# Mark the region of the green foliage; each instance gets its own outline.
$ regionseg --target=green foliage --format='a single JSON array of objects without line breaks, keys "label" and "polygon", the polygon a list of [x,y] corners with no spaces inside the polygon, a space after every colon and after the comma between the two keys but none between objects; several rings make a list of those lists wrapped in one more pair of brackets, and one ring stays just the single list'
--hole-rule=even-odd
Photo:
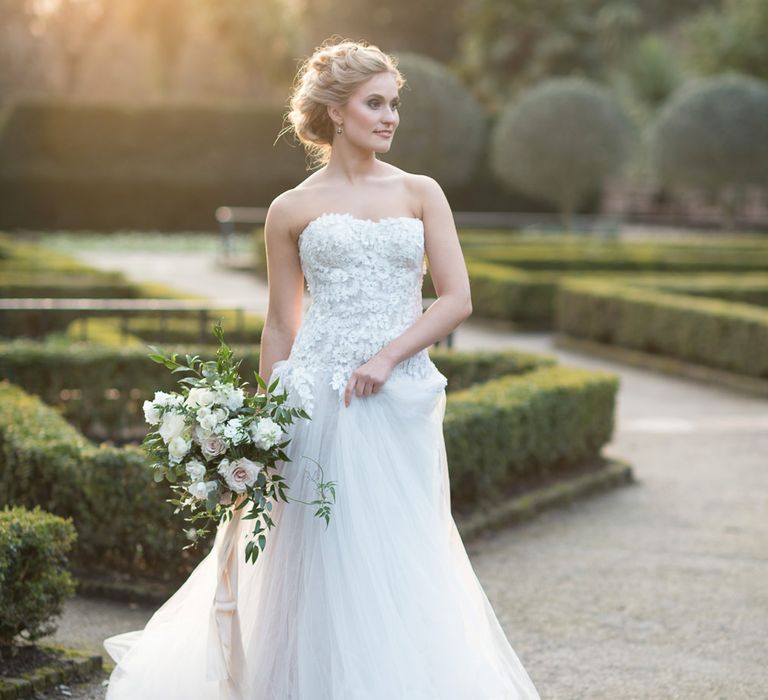
[{"label": "green foliage", "polygon": [[33,98],[16,101],[0,133],[0,227],[83,229],[109,231],[118,229],[209,230],[215,228],[214,210],[223,204],[266,206],[278,193],[295,185],[305,173],[304,154],[285,140],[274,142],[283,124],[283,108],[224,102],[158,102],[131,106],[121,103]]},{"label": "green foliage", "polygon": [[260,0],[256,2],[249,0],[202,0],[201,4],[218,37],[229,49],[233,57],[245,74],[260,78],[264,76],[277,84],[284,84],[290,80],[294,69],[293,54],[299,28],[293,21],[287,4],[281,0]]},{"label": "green foliage", "polygon": [[768,310],[748,304],[701,298],[626,285],[616,281],[568,280],[561,285],[557,299],[556,323],[559,331],[573,336],[647,352],[655,353],[756,377],[768,377],[768,354],[755,349],[768,347]]},{"label": "green foliage", "polygon": [[399,68],[407,81],[400,92],[402,103],[400,110],[401,118],[390,152],[381,157],[408,171],[431,174],[446,188],[465,184],[474,174],[484,142],[486,129],[485,118],[479,106],[465,87],[448,68],[434,60],[417,54],[402,53],[398,55]]},{"label": "green foliage", "polygon": [[[167,318],[161,312],[151,312],[143,314],[131,315],[127,318],[128,340],[132,336],[143,342],[161,342],[171,344],[196,344],[201,342],[201,325],[199,312]],[[237,312],[233,310],[214,310],[207,313],[207,321],[202,327],[202,332],[205,337],[214,318],[223,321],[228,330],[229,337],[236,343],[259,343],[265,320],[259,315],[244,313],[242,320],[242,329],[238,328],[239,321]],[[124,321],[118,316],[103,316],[96,319],[91,318],[86,323],[87,339],[104,344],[123,345],[123,337],[120,330]],[[67,334],[74,339],[81,339],[82,323],[74,320],[67,328]]]},{"label": "green foliage", "polygon": [[472,0],[464,12],[464,30],[461,40],[460,71],[481,98],[494,111],[515,93],[549,78],[576,75],[598,80],[604,79],[606,68],[624,40],[638,30],[642,17],[637,7],[622,0],[595,3],[590,0]]},{"label": "green foliage", "polygon": [[[143,400],[151,399],[156,390],[170,392],[176,387],[173,377],[147,358],[145,344],[103,347],[87,343],[64,345],[43,344],[28,340],[17,340],[0,344],[0,376],[24,388],[55,408],[73,426],[93,440],[140,440],[147,431],[142,409]],[[537,355],[513,351],[460,353],[433,348],[429,351],[439,369],[449,380],[450,390],[458,389],[502,373],[519,373],[538,366],[543,360]],[[255,345],[235,345],[234,350],[242,360],[241,368],[244,376],[251,376],[259,369],[259,347]],[[164,351],[185,354],[210,355],[215,348],[207,345],[174,345],[163,345]]]},{"label": "green foliage", "polygon": [[539,271],[544,272],[634,271],[701,272],[723,271],[744,272],[749,271],[758,272],[768,269],[768,239],[731,243],[728,239],[674,243],[670,242],[641,242],[557,235],[549,235],[543,240],[535,238],[529,239],[511,240],[504,244],[488,244],[469,248],[466,252],[468,258],[522,269],[531,272]]},{"label": "green foliage", "polygon": [[604,444],[611,439],[618,380],[615,374],[564,367],[551,367],[517,376],[505,376],[451,395],[447,405],[445,420],[446,446],[451,473],[451,504],[460,510],[496,498],[501,494],[522,484],[536,482],[595,458]]},{"label": "green foliage", "polygon": [[450,61],[455,55],[458,30],[458,17],[463,5],[462,0],[422,0],[415,2],[408,0],[393,0],[375,5],[368,0],[314,0],[310,2],[297,3],[296,19],[301,25],[306,53],[311,53],[311,47],[332,36],[368,40],[388,52],[396,53],[400,50],[416,51],[442,61]]},{"label": "green foliage", "polygon": [[653,128],[652,144],[655,167],[660,181],[671,189],[698,189],[722,200],[725,205],[733,209],[749,187],[765,187],[768,183],[768,83],[743,76],[730,74],[695,82],[685,86],[662,109]]},{"label": "green foliage", "polygon": [[632,91],[637,98],[650,107],[655,108],[662,104],[681,84],[684,79],[683,70],[669,44],[659,35],[650,34],[640,39],[630,52],[624,64],[624,71],[630,82]]},{"label": "green foliage", "polygon": [[462,34],[457,68],[479,98],[495,112],[509,97],[526,88],[552,77],[579,76],[602,82],[622,63],[636,36],[651,30],[663,29],[700,8],[718,4],[720,0],[677,0],[672,3],[665,0],[469,0],[462,14]]},{"label": "green foliage", "polygon": [[[486,232],[462,235],[462,241],[472,288],[474,316],[510,321],[525,328],[551,328],[553,319],[555,296],[562,280],[574,277],[586,277],[623,280],[632,285],[644,284],[646,280],[655,285],[672,285],[695,295],[697,289],[708,295],[761,303],[767,278],[763,271],[768,268],[768,243],[762,237],[730,236],[707,237],[680,243],[654,243],[611,241],[551,234],[515,236]],[[426,278],[424,288],[425,294],[433,293]],[[711,273],[739,273],[715,278]]]},{"label": "green foliage", "polygon": [[[79,535],[72,557],[80,570],[106,570],[161,575],[166,579],[182,580],[197,564],[205,548],[182,551],[188,540],[176,525],[168,502],[173,495],[166,481],[157,482],[149,478],[147,457],[138,447],[117,448],[89,443],[58,412],[9,382],[0,382],[0,505],[37,505],[64,517],[71,517]],[[466,476],[479,469],[477,450],[490,450],[491,440],[498,448],[509,435],[509,424],[498,423],[499,405],[506,410],[505,388],[515,395],[513,414],[525,423],[525,414],[534,411],[538,446],[529,447],[528,431],[511,438],[524,441],[510,453],[519,462],[504,458],[525,485],[536,483],[551,470],[571,467],[598,448],[599,436],[609,433],[602,402],[592,408],[589,402],[568,399],[591,374],[551,366],[552,358],[537,358],[521,353],[498,353],[498,370],[523,372],[508,379],[532,377],[531,381],[503,383],[483,394],[488,384],[474,382],[493,374],[493,353],[467,353],[467,366],[437,365],[461,379],[456,383],[469,389],[448,393],[448,410],[453,422],[448,424],[449,463],[460,485]],[[489,477],[478,471],[477,480],[485,485],[474,494],[461,485],[456,502],[467,504],[494,489]],[[572,460],[562,452],[570,442],[573,446]],[[540,402],[536,397],[541,390],[551,397]],[[456,412],[451,408],[454,394],[459,397]],[[497,469],[494,474],[509,480]]]},{"label": "green foliage", "polygon": [[724,0],[721,7],[709,8],[693,18],[686,25],[683,33],[691,64],[703,74],[714,74],[730,70],[768,80],[768,0]]},{"label": "green foliage", "polygon": [[166,501],[173,495],[166,483],[156,483],[149,479],[146,457],[138,447],[113,448],[107,445],[95,446],[64,420],[58,412],[9,382],[3,380],[0,384],[0,507],[7,505],[37,506],[63,517],[71,517],[79,536],[72,553],[72,561],[81,569],[144,572],[160,572],[168,578],[178,579],[189,573],[200,560],[199,554],[179,553],[188,540],[172,521],[172,509]]},{"label": "green foliage", "polygon": [[4,508],[0,513],[0,647],[11,645],[17,635],[29,641],[34,641],[55,632],[58,626],[51,619],[62,613],[64,602],[75,593],[75,584],[69,571],[67,554],[78,536],[72,521],[43,511],[37,505],[31,512],[22,507]]},{"label": "green foliage", "polygon": [[582,79],[550,79],[526,93],[517,100],[510,101],[499,116],[492,135],[491,164],[496,175],[508,187],[556,204],[560,209],[566,228],[570,228],[570,219],[575,210],[610,177],[619,171],[629,153],[632,133],[631,125],[615,100],[604,88]]}]

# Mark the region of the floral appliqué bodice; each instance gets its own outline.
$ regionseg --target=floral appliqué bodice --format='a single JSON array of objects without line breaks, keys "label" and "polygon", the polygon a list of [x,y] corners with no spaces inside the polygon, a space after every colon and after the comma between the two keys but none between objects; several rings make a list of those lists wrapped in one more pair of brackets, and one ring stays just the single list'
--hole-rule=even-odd
[{"label": "floral appliqu\u00e9 bodice", "polygon": [[[422,314],[422,281],[426,271],[423,221],[413,217],[393,217],[374,220],[357,218],[349,214],[325,213],[311,221],[299,235],[299,255],[311,300],[286,361],[276,363],[288,393],[299,399],[291,403],[303,406],[310,414],[313,407],[313,385],[322,377],[342,397],[352,372],[416,321]],[[416,378],[443,377],[430,359],[425,348],[395,366],[388,380],[405,376]]]}]

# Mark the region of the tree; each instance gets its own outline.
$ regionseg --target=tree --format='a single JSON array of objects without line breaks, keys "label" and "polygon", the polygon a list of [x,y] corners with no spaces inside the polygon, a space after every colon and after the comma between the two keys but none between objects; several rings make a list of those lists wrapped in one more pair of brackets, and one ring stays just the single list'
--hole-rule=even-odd
[{"label": "tree", "polygon": [[470,0],[464,14],[459,71],[466,81],[474,86],[477,96],[495,112],[511,95],[547,78],[559,76],[580,76],[596,80],[604,80],[606,67],[625,39],[640,26],[641,16],[636,8],[623,0],[604,2],[596,0]]},{"label": "tree", "polygon": [[445,65],[425,56],[405,52],[397,54],[398,66],[407,82],[400,91],[402,103],[400,110],[401,119],[390,151],[384,158],[407,170],[429,173],[447,187],[462,185],[473,175],[485,141],[486,123],[484,114],[467,89]]},{"label": "tree", "polygon": [[495,112],[506,100],[517,92],[550,77],[580,76],[600,82],[607,82],[612,70],[622,59],[638,37],[653,29],[664,27],[699,8],[720,4],[718,0],[581,0],[467,0],[461,20],[460,54],[455,66],[467,83],[473,85],[475,94]]},{"label": "tree", "polygon": [[389,52],[404,51],[418,53],[447,63],[455,57],[459,32],[459,14],[463,4],[462,0],[391,0],[385,4],[371,0],[303,0],[299,13],[299,20],[308,50],[335,33],[345,38],[366,40]]},{"label": "tree", "polygon": [[706,76],[730,70],[768,80],[768,0],[725,0],[723,7],[702,12],[686,25],[684,35],[687,42],[689,58],[694,67]]},{"label": "tree", "polygon": [[252,86],[257,87],[259,78],[266,78],[268,82],[288,82],[296,68],[292,62],[297,36],[296,25],[293,16],[287,11],[285,0],[202,0],[209,21],[216,35],[227,47],[250,80]]},{"label": "tree", "polygon": [[661,111],[652,131],[652,158],[660,181],[671,189],[698,189],[713,198],[719,198],[725,208],[729,227],[733,222],[733,214],[749,187],[768,187],[768,83],[736,73],[693,82],[677,92]]},{"label": "tree", "polygon": [[155,86],[160,95],[167,96],[172,92],[174,73],[178,65],[182,50],[187,40],[190,26],[196,7],[196,0],[131,0],[122,6],[122,11],[134,29],[147,38],[152,44]]},{"label": "tree", "polygon": [[55,0],[40,7],[39,21],[41,31],[56,55],[55,64],[60,70],[58,81],[60,93],[71,95],[77,88],[84,61],[109,18],[115,4],[105,0]]},{"label": "tree", "polygon": [[0,104],[15,93],[24,90],[43,89],[46,83],[40,38],[35,36],[32,30],[34,16],[30,0],[0,0]]},{"label": "tree", "polygon": [[572,215],[588,197],[596,192],[609,177],[617,173],[627,158],[632,142],[632,127],[613,96],[601,85],[579,78],[558,78],[546,81],[509,102],[500,113],[491,137],[491,168],[500,181],[510,188],[558,206],[566,229],[571,229]]}]

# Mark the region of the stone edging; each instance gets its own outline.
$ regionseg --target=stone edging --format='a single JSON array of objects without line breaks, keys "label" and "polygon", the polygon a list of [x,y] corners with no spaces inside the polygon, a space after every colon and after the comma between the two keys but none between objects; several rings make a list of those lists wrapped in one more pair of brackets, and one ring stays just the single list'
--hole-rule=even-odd
[{"label": "stone edging", "polygon": [[463,540],[467,542],[486,532],[497,530],[514,523],[530,519],[543,510],[558,505],[563,505],[594,492],[634,482],[631,464],[615,458],[603,458],[607,465],[598,470],[574,477],[562,479],[549,486],[539,488],[464,518],[456,519],[457,527]]},{"label": "stone edging", "polygon": [[24,698],[33,698],[37,692],[42,692],[50,689],[59,684],[74,681],[87,681],[96,673],[102,670],[103,658],[99,655],[90,656],[79,651],[60,646],[41,644],[37,644],[39,648],[45,651],[56,652],[64,652],[64,657],[34,671],[22,674],[20,678],[0,677],[0,700],[20,700]]},{"label": "stone edging", "polygon": [[619,346],[587,340],[564,334],[558,333],[553,336],[553,343],[557,347],[582,353],[630,365],[703,382],[707,384],[725,387],[730,389],[763,397],[768,397],[768,380],[697,364],[687,362],[673,357],[653,354]]}]

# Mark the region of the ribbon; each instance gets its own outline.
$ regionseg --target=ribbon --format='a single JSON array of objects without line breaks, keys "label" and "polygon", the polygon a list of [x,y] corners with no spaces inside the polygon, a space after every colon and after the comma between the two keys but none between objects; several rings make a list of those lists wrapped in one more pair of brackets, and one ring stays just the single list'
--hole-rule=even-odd
[{"label": "ribbon", "polygon": [[220,684],[220,700],[244,700],[244,675],[246,664],[237,604],[238,586],[238,564],[237,537],[243,508],[233,511],[232,517],[224,527],[220,527],[217,533],[217,584],[209,618],[209,626],[207,652],[207,680],[212,681],[218,680]]}]

